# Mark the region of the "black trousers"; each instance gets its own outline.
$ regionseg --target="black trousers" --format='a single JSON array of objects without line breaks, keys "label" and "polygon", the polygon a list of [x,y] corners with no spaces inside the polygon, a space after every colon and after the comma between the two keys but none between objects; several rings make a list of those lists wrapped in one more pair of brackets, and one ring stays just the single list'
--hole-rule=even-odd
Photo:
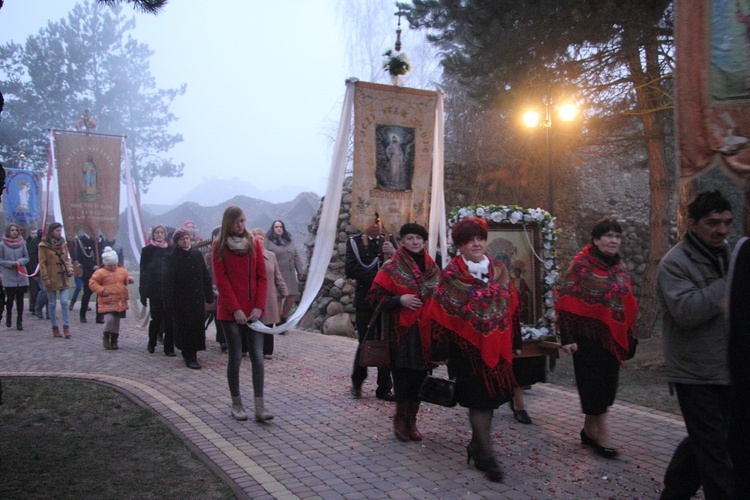
[{"label": "black trousers", "polygon": [[149,323],[148,338],[148,345],[151,347],[155,347],[157,342],[157,337],[164,327],[164,305],[162,300],[147,299],[150,307],[150,316],[151,318]]},{"label": "black trousers", "polygon": [[17,324],[21,325],[24,306],[24,295],[27,290],[26,285],[21,287],[5,287],[6,298],[6,302],[5,306],[6,310],[6,320],[9,324],[11,321],[11,315],[14,301],[16,305]]},{"label": "black trousers", "polygon": [[[360,346],[367,332],[367,327],[374,313],[374,310],[364,309],[358,309],[356,313],[355,322],[360,344]],[[391,372],[389,368],[377,368],[377,384],[376,395],[382,395],[387,394],[392,389]],[[355,354],[351,378],[353,386],[357,387],[361,387],[368,374],[367,367],[363,367],[359,365],[360,348],[359,345]],[[379,323],[377,320],[374,326],[377,338],[379,338]]]},{"label": "black trousers", "polygon": [[89,273],[84,272],[82,275],[83,288],[83,292],[81,298],[80,318],[85,318],[88,310],[90,300],[93,293],[89,286],[89,281],[93,274],[93,272]]},{"label": "black trousers", "polygon": [[418,394],[423,381],[427,375],[427,370],[416,370],[405,368],[393,368],[392,373],[394,388],[394,392],[395,402],[400,403],[410,401],[419,401]]},{"label": "black trousers", "polygon": [[665,487],[660,499],[690,499],[702,485],[707,500],[732,498],[733,485],[734,481],[732,464],[729,457],[727,441],[732,390],[730,386],[710,385],[675,384],[679,403],[686,426],[688,435],[677,447],[666,471],[664,481]]}]

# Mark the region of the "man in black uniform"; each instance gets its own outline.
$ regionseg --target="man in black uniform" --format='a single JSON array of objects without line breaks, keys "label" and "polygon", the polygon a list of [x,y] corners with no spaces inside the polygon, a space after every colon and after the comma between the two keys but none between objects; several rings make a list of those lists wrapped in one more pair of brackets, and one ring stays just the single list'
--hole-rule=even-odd
[{"label": "man in black uniform", "polygon": [[[367,332],[368,325],[378,305],[367,301],[366,297],[379,268],[396,250],[391,242],[385,239],[381,232],[381,226],[377,222],[366,229],[364,233],[348,238],[346,246],[345,273],[348,278],[356,280],[354,303],[356,310],[355,322],[360,344]],[[376,398],[388,401],[394,401],[390,369],[385,367],[378,367]],[[359,365],[360,348],[358,346],[353,363],[351,395],[356,398],[361,397],[362,385],[367,376],[367,368]],[[380,322],[376,320],[373,327],[377,331],[379,337]]]}]

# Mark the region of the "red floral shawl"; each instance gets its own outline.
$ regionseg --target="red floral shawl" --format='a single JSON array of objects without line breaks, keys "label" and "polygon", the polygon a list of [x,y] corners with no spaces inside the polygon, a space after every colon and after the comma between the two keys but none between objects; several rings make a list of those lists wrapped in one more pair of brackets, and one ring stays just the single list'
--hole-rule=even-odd
[{"label": "red floral shawl", "polygon": [[629,277],[619,264],[609,265],[597,255],[592,244],[589,244],[576,256],[566,272],[556,290],[557,296],[556,307],[558,328],[588,337],[599,342],[620,361],[626,357],[629,349],[628,338],[636,335],[633,328],[638,309]]},{"label": "red floral shawl", "polygon": [[[424,251],[425,263],[425,271],[423,272],[405,249],[402,247],[386,262],[376,275],[368,295],[368,301],[377,302],[389,294],[398,296],[408,294],[417,295],[424,303],[433,294],[441,275],[440,269],[428,253]],[[415,310],[400,308],[392,312],[398,343],[414,324],[418,324],[425,362],[429,362],[429,349],[431,345],[431,324],[423,313],[424,307]]]},{"label": "red floral shawl", "polygon": [[486,283],[470,274],[461,256],[456,256],[443,271],[443,278],[436,289],[434,297],[425,308],[428,315],[437,325],[433,333],[438,337],[446,335],[471,358],[475,358],[474,367],[483,375],[489,390],[496,385],[504,388],[515,384],[512,371],[512,347],[514,335],[520,327],[519,318],[519,298],[507,269],[502,263],[490,258],[489,279]]}]

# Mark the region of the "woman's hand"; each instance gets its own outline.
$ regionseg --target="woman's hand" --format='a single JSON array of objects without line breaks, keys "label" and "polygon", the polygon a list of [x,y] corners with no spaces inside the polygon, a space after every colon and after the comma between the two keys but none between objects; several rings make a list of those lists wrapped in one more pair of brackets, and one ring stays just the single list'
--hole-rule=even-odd
[{"label": "woman's hand", "polygon": [[562,349],[566,354],[571,355],[575,353],[578,349],[577,343],[573,343],[571,344],[567,344],[562,346]]},{"label": "woman's hand", "polygon": [[402,306],[411,310],[415,310],[422,307],[423,303],[416,295],[410,294],[405,294],[400,297],[400,302]]},{"label": "woman's hand", "polygon": [[131,276],[129,276],[127,280],[127,283],[130,284],[134,284],[135,282],[134,278]]},{"label": "woman's hand", "polygon": [[251,311],[250,316],[248,319],[248,322],[253,322],[259,320],[262,314],[262,310],[258,308],[256,308]]},{"label": "woman's hand", "polygon": [[233,313],[235,320],[235,322],[241,325],[247,324],[248,320],[241,308]]}]

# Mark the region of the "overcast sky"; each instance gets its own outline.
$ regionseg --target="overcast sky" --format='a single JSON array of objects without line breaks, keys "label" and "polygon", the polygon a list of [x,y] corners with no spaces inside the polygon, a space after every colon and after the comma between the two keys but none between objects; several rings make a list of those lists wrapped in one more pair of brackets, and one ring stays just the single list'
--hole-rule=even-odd
[{"label": "overcast sky", "polygon": [[[336,0],[293,0],[264,2],[255,0],[171,0],[158,16],[137,13],[126,3],[123,7],[124,14],[136,17],[136,27],[130,35],[155,51],[149,62],[158,88],[175,88],[187,83],[186,94],[176,99],[171,109],[179,119],[171,129],[183,135],[184,141],[170,153],[175,161],[186,163],[183,178],[156,179],[143,199],[144,203],[173,203],[212,177],[248,182],[260,189],[289,188],[289,200],[304,190],[324,194],[333,148],[332,139],[338,126],[347,76],[358,76],[348,74],[344,36],[337,21]],[[6,0],[0,12],[0,44],[11,40],[21,43],[53,21],[66,17],[77,0]],[[228,192],[226,199],[245,192]]]}]

